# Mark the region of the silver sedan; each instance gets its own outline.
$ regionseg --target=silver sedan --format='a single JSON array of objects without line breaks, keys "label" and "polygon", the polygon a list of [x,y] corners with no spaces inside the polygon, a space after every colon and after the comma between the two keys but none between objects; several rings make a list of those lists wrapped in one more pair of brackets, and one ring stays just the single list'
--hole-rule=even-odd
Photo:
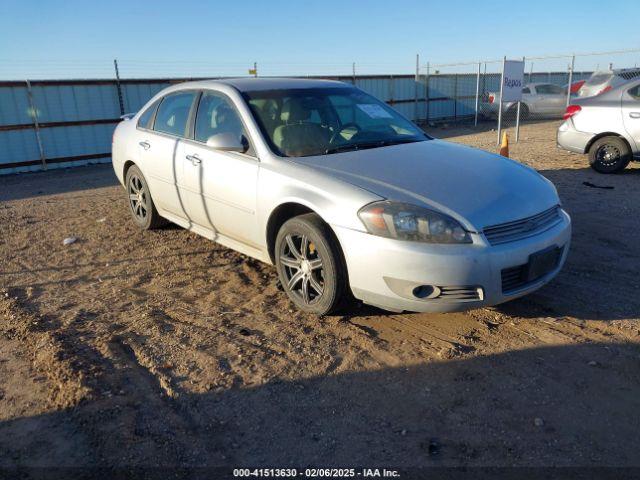
[{"label": "silver sedan", "polygon": [[[525,119],[532,115],[540,117],[559,117],[564,113],[567,102],[567,88],[548,83],[530,83],[523,86],[520,112],[521,118]],[[483,107],[483,111],[488,112],[492,115],[497,116],[499,111],[500,97],[499,92],[489,92],[486,96],[487,100]],[[503,105],[503,111],[506,116],[515,117],[517,110],[517,102],[505,102]]]},{"label": "silver sedan", "polygon": [[249,256],[275,265],[284,290],[298,308],[320,315],[333,311],[352,298],[393,311],[453,311],[500,303],[534,291],[552,279],[562,267],[570,246],[570,218],[562,209],[554,186],[531,168],[491,153],[433,139],[390,107],[357,88],[340,82],[296,79],[237,79],[184,83],[170,87],[153,97],[138,114],[120,123],[113,134],[113,160],[114,171],[125,188],[133,221],[142,229],[151,229],[170,221]]}]

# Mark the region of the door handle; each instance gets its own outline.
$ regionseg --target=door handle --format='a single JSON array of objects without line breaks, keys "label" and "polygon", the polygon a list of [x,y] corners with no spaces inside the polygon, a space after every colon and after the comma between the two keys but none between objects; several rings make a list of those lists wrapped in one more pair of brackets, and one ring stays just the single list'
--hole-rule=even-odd
[{"label": "door handle", "polygon": [[143,141],[139,142],[139,145],[143,147],[145,151],[149,149],[151,145],[146,141]]},{"label": "door handle", "polygon": [[197,165],[201,164],[201,160],[200,157],[196,154],[192,155],[186,155],[186,159],[190,161],[193,165]]},{"label": "door handle", "polygon": [[640,112],[630,112],[629,115],[629,117],[636,119],[640,118]]}]

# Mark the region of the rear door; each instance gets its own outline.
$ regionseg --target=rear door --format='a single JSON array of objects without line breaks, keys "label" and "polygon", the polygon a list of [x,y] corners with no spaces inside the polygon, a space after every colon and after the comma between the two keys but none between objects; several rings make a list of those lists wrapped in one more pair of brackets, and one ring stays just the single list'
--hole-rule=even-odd
[{"label": "rear door", "polygon": [[[195,118],[192,138],[179,141],[177,158],[184,170],[182,186],[187,199],[187,213],[191,222],[212,232],[214,241],[217,234],[222,234],[232,239],[254,246],[259,245],[260,236],[257,228],[256,207],[258,168],[259,161],[255,155],[242,121],[232,101],[222,93],[207,89],[201,95]],[[247,144],[247,149],[245,153],[219,151],[207,146],[206,142],[212,136],[221,133],[232,133]]]},{"label": "rear door", "polygon": [[160,209],[184,219],[186,218],[184,202],[178,187],[182,173],[180,169],[182,165],[176,162],[176,152],[178,140],[185,137],[189,116],[194,105],[197,91],[180,91],[168,95],[163,98],[158,107],[153,121],[149,128],[140,129],[138,145],[143,173],[149,185],[150,191],[154,202]]},{"label": "rear door", "polygon": [[636,156],[640,150],[640,83],[636,82],[635,85],[623,92],[622,97],[622,116],[625,130],[632,141],[632,148]]}]

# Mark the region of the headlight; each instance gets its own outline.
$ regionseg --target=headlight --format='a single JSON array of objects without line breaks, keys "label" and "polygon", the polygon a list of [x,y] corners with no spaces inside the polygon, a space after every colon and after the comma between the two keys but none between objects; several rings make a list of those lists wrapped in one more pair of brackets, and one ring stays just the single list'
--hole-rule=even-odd
[{"label": "headlight", "polygon": [[358,214],[367,229],[371,234],[394,239],[434,243],[472,243],[471,237],[468,232],[453,218],[438,212],[409,204],[386,201],[371,203],[361,209]]}]

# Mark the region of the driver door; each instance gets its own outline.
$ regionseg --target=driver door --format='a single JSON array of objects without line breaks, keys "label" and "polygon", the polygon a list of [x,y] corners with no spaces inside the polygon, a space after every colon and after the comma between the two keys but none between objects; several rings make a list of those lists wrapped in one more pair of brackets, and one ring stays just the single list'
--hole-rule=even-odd
[{"label": "driver door", "polygon": [[[202,229],[207,230],[215,241],[220,234],[252,246],[259,245],[259,234],[257,226],[256,211],[258,168],[258,161],[248,140],[248,136],[240,117],[231,100],[221,93],[208,90],[202,93],[195,118],[193,138],[181,140],[178,147],[178,157],[183,164],[183,187],[187,200],[187,209],[190,221]],[[245,140],[248,149],[243,153],[220,151],[207,146],[206,143],[209,138],[220,133],[231,133]]]}]

